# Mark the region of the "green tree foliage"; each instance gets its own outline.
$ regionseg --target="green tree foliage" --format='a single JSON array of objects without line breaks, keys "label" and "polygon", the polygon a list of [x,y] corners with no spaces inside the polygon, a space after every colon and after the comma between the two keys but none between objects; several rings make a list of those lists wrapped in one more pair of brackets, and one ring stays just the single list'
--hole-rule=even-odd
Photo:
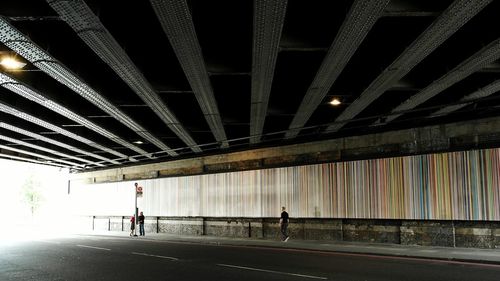
[{"label": "green tree foliage", "polygon": [[34,174],[30,174],[25,181],[23,185],[21,190],[23,203],[25,203],[30,209],[32,217],[42,204],[43,200],[42,191],[41,192],[42,185],[41,183]]}]

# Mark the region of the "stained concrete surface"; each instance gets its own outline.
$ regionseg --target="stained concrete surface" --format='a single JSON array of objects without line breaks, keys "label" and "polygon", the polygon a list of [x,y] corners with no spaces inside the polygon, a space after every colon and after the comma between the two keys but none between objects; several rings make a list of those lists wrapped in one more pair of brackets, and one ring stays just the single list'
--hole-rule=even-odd
[{"label": "stained concrete surface", "polygon": [[[391,280],[480,280],[484,281],[497,280],[500,273],[500,251],[491,249],[458,249],[392,245],[374,245],[355,243],[321,243],[317,241],[290,241],[286,243],[271,240],[190,236],[180,236],[161,234],[148,234],[144,237],[130,237],[122,232],[111,232],[101,233],[94,232],[83,235],[74,235],[55,237],[42,237],[0,244],[0,281],[27,280],[49,281],[72,280],[118,280],[122,281],[135,280],[250,280]],[[458,261],[466,258],[468,262]]]}]

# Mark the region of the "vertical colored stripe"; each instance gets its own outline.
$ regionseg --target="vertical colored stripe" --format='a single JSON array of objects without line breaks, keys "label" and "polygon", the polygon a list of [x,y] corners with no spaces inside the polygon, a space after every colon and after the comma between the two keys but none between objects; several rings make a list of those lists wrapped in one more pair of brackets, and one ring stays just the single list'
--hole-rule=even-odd
[{"label": "vertical colored stripe", "polygon": [[[279,216],[280,206],[287,206],[292,217],[410,219],[500,220],[500,149],[479,150],[353,161],[215,174],[145,180],[141,182],[145,193],[139,201],[139,208],[149,215],[164,216],[266,217]],[[101,184],[75,186],[72,199],[88,199],[97,193],[108,198],[117,198],[117,200],[98,200],[93,205],[73,203],[76,214],[101,215],[127,215],[133,198],[133,181]]]}]

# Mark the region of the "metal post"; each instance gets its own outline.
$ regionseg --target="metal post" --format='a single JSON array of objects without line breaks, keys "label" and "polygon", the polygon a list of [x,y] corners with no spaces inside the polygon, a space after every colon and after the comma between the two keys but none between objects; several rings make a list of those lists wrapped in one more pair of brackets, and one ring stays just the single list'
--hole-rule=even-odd
[{"label": "metal post", "polygon": [[134,184],[134,188],[135,204],[134,215],[135,219],[134,224],[135,222],[134,231],[134,236],[137,236],[136,231],[137,233],[137,226],[138,226],[137,222],[138,216],[137,199],[137,188]]}]

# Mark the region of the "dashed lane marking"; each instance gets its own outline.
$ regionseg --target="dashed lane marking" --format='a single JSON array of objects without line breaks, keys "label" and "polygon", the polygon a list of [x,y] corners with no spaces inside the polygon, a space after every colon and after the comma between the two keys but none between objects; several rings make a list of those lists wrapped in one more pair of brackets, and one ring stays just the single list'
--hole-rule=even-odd
[{"label": "dashed lane marking", "polygon": [[111,249],[105,248],[96,247],[92,246],[82,245],[75,245],[78,247],[88,248],[102,250],[111,251]]},{"label": "dashed lane marking", "polygon": [[293,273],[276,271],[263,269],[249,267],[233,265],[225,264],[217,264],[218,266],[234,268],[246,270],[256,271],[269,273],[285,275],[301,277],[308,278],[325,280],[328,278],[318,276],[308,275]]},{"label": "dashed lane marking", "polygon": [[59,245],[62,243],[60,242],[55,241],[43,240],[36,240],[34,241],[50,244],[54,244]]},{"label": "dashed lane marking", "polygon": [[178,258],[165,256],[155,255],[148,254],[146,253],[142,253],[132,252],[132,254],[137,255],[152,257],[160,258],[165,259],[167,259],[175,261],[179,260]]}]

